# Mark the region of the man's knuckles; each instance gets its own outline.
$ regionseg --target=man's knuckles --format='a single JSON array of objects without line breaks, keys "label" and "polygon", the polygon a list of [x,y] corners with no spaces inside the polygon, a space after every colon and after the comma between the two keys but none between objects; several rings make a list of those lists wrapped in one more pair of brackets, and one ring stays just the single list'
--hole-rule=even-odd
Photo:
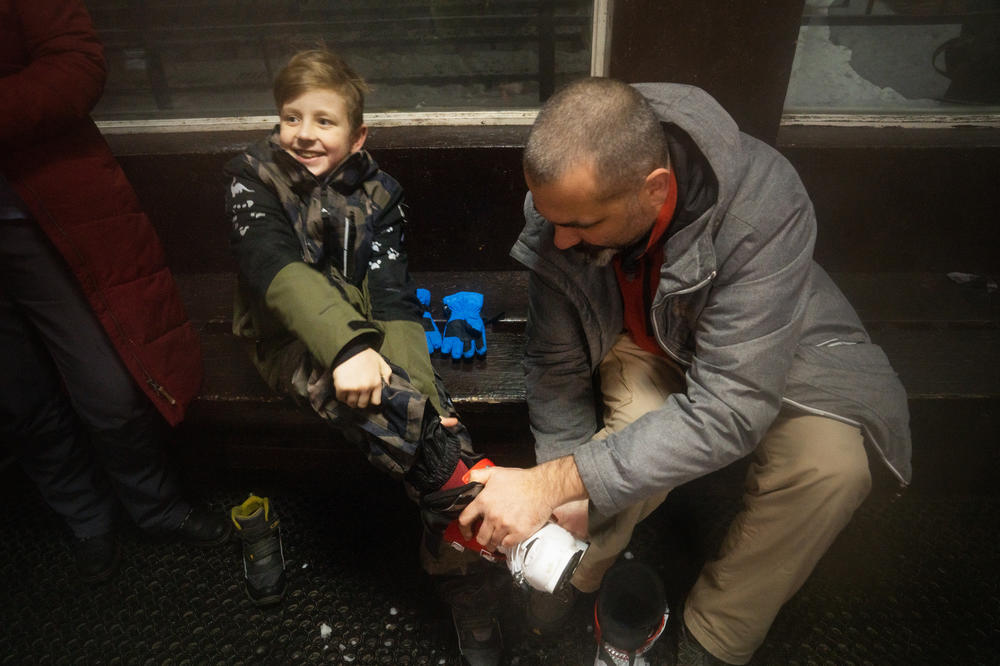
[{"label": "man's knuckles", "polygon": [[486,485],[496,469],[496,467],[488,467],[472,470],[469,474],[469,481]]}]

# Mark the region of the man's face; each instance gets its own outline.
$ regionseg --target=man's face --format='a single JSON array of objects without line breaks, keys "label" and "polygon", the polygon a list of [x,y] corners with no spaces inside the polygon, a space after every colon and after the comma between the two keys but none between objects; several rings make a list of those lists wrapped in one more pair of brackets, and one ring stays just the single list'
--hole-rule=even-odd
[{"label": "man's face", "polygon": [[570,170],[557,180],[549,183],[537,184],[528,179],[535,210],[554,225],[554,245],[561,250],[570,250],[582,253],[589,262],[606,266],[618,252],[634,243],[647,233],[655,221],[656,209],[643,204],[639,188],[604,197],[597,184],[594,169],[588,164]]},{"label": "man's face", "polygon": [[280,110],[279,142],[282,148],[308,169],[314,176],[322,176],[336,168],[351,154],[361,149],[367,134],[367,128],[363,125],[355,131],[351,128],[344,98],[333,89],[313,89],[285,103]]}]

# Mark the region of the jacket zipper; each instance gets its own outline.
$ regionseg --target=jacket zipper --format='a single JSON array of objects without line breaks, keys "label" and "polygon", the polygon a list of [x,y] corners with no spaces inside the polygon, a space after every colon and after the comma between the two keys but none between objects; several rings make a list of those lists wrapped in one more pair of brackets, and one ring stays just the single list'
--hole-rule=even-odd
[{"label": "jacket zipper", "polygon": [[[691,366],[690,361],[684,360],[665,343],[663,334],[658,324],[658,320],[651,312],[649,317],[655,330],[655,336],[661,347],[669,355],[675,360],[684,366]],[[701,288],[713,280],[716,276],[717,272],[713,270],[707,277],[700,282],[689,287],[678,290],[669,294],[664,297],[664,303],[666,299],[693,292]]]},{"label": "jacket zipper", "polygon": [[[840,415],[804,405],[782,396],[781,401],[808,413],[832,419],[858,428],[865,433],[875,446],[874,447],[883,462],[896,478],[900,484],[904,488],[908,485],[899,473],[890,462],[872,434],[864,424]],[[657,339],[660,343],[662,348],[673,358],[684,366],[690,366],[690,362],[683,360],[664,343],[657,324],[657,318],[651,316],[650,318],[657,329]],[[695,291],[714,279],[717,272],[713,271],[706,279],[693,286],[674,292],[665,298],[676,296]],[[836,339],[824,343],[828,346],[832,343],[836,344]]]},{"label": "jacket zipper", "polygon": [[642,280],[643,300],[645,316],[645,330],[647,336],[654,336],[651,320],[652,320],[651,311],[652,306],[650,294],[650,272],[649,267],[645,265],[646,261],[643,261],[643,275]]},{"label": "jacket zipper", "polygon": [[348,260],[350,231],[352,226],[353,226],[352,215],[345,217],[345,223],[343,247],[343,273],[345,280],[350,281],[350,277],[348,274]]}]

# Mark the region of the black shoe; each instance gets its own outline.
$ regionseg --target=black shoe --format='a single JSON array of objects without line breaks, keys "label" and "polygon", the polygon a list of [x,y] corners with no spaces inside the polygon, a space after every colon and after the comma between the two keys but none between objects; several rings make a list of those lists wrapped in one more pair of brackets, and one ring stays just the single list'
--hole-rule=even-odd
[{"label": "black shoe", "polygon": [[280,532],[280,523],[276,513],[271,507],[268,498],[262,498],[251,494],[245,502],[232,508],[230,513],[232,521],[243,544],[243,557],[247,596],[258,606],[274,604],[281,600],[286,588],[285,567]]},{"label": "black shoe", "polygon": [[200,546],[215,546],[220,545],[228,541],[232,531],[232,527],[223,514],[215,514],[202,507],[196,507],[191,509],[179,525],[171,534],[188,543]]},{"label": "black shoe", "polygon": [[500,664],[503,652],[502,636],[498,619],[490,615],[481,613],[469,614],[464,614],[452,608],[452,616],[458,639],[459,650],[464,662],[470,666],[496,666]]},{"label": "black shoe", "polygon": [[[530,590],[525,609],[527,627],[533,633],[540,636],[549,636],[559,634],[567,630],[569,623],[578,600],[584,595],[571,584],[567,584],[550,594],[546,592],[534,589]],[[588,598],[594,598],[592,593]]]},{"label": "black shoe", "polygon": [[676,657],[676,666],[728,666],[728,663],[717,658],[709,652],[692,636],[681,618],[681,624],[678,635]]},{"label": "black shoe", "polygon": [[510,585],[509,578],[504,572],[491,569],[477,568],[466,575],[450,578],[439,585],[438,594],[451,608],[452,617],[457,636],[459,649],[464,663],[470,666],[498,666],[503,656],[503,644],[499,618],[503,602]]},{"label": "black shoe", "polygon": [[649,666],[652,662],[649,653],[664,631],[670,614],[668,608],[662,582],[655,570],[639,562],[626,560],[617,563],[605,574],[594,607],[595,629],[594,633],[598,646],[595,666]]},{"label": "black shoe", "polygon": [[120,548],[117,537],[112,531],[105,534],[87,538],[76,538],[72,547],[80,580],[87,583],[98,583],[106,581],[111,578],[117,569],[120,561]]}]

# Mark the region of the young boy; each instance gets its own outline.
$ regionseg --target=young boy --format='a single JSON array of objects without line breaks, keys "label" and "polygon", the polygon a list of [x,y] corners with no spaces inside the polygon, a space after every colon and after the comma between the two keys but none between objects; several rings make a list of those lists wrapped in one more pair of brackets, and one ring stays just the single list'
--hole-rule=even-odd
[{"label": "young boy", "polygon": [[[419,301],[407,267],[402,189],[363,148],[368,131],[362,117],[366,84],[341,58],[323,49],[297,53],[278,75],[273,90],[281,121],[270,135],[227,164],[227,207],[232,221],[231,246],[239,265],[239,282],[234,311],[233,333],[254,342],[253,361],[270,387],[307,405],[363,450],[373,465],[406,482],[430,523],[446,528],[469,499],[462,477],[469,468],[490,463],[472,454],[469,438],[430,363]],[[284,585],[279,552],[270,551],[271,575],[262,569],[263,556],[248,566],[248,591],[253,599],[278,600]],[[423,564],[430,573],[463,573],[470,562],[445,562],[444,555],[456,553],[430,540]],[[499,630],[462,638],[463,646],[498,652]],[[251,502],[233,510],[237,528],[255,510],[269,511],[265,504]]]}]

